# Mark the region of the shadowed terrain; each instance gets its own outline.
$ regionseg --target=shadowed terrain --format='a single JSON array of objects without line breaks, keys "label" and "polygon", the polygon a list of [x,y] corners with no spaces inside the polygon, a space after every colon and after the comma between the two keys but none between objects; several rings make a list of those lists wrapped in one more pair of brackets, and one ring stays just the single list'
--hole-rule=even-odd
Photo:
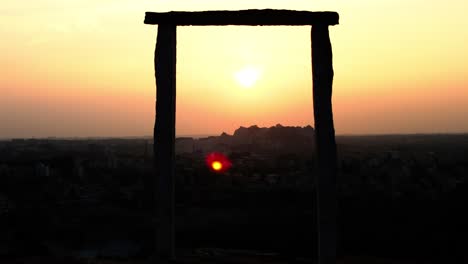
[{"label": "shadowed terrain", "polygon": [[[0,142],[0,232],[0,256],[2,263],[37,256],[53,259],[93,259],[105,263],[111,259],[115,261],[143,261],[152,254],[154,234],[153,175],[151,144],[147,139],[18,140]],[[176,173],[176,248],[187,260],[201,258],[205,261],[243,258],[282,261],[304,261],[314,259],[316,251],[314,176],[316,172],[314,156],[292,149],[299,137],[290,137],[291,133],[303,134],[305,143],[315,131],[311,128],[274,127],[266,129],[253,126],[238,129],[234,134],[198,139],[181,138],[177,140]],[[339,257],[345,263],[386,263],[440,263],[466,260],[466,216],[464,208],[467,202],[468,135],[390,135],[386,136],[337,136],[339,165],[338,196]],[[222,151],[232,160],[233,168],[222,174],[214,173],[205,165],[204,156],[221,143]],[[285,145],[278,144],[274,150],[261,146],[271,145],[267,139],[271,137]],[[250,143],[232,143],[235,137],[244,137]],[[304,146],[314,148],[313,143]]]}]

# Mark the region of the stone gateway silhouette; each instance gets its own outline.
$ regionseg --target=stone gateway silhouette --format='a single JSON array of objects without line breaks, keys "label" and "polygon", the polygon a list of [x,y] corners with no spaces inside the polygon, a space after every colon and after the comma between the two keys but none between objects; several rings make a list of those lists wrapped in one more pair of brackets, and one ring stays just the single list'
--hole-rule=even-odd
[{"label": "stone gateway silhouette", "polygon": [[319,263],[324,264],[336,263],[336,250],[337,242],[336,219],[337,213],[336,184],[337,164],[335,135],[332,110],[332,86],[334,73],[332,63],[332,51],[328,27],[339,23],[339,15],[335,12],[316,12],[266,9],[262,10],[183,12],[169,12],[161,13],[147,12],[144,23],[158,26],[156,47],[154,60],[157,91],[156,96],[156,116],[154,130],[154,151],[156,174],[157,225],[156,230],[156,258],[161,261],[169,261],[175,258],[174,215],[175,142],[176,81],[176,26],[225,26],[229,25],[258,26],[266,25],[289,26],[312,25],[311,34],[313,91],[313,96],[316,145],[318,169],[319,173],[316,178],[317,194],[317,206],[319,250]]}]

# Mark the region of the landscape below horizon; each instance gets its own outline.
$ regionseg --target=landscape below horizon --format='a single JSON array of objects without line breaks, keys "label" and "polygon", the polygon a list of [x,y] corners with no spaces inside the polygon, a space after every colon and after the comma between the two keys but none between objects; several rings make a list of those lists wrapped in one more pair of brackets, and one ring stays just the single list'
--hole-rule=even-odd
[{"label": "landscape below horizon", "polygon": [[[113,138],[107,139],[20,139],[0,141],[0,234],[0,262],[9,264],[27,258],[24,263],[36,263],[39,256],[47,262],[62,260],[66,263],[85,263],[90,260],[109,260],[144,261],[154,253],[155,193],[154,162],[151,138]],[[232,135],[224,134],[202,138],[177,138],[175,143],[176,153],[175,179],[176,195],[176,246],[180,256],[205,259],[265,258],[290,262],[309,261],[317,256],[317,240],[315,195],[315,180],[317,173],[313,127],[286,127],[278,125],[268,128],[254,126],[238,128]],[[468,135],[454,135],[337,136],[338,166],[338,254],[340,260],[358,256],[357,263],[463,263],[468,259],[466,238],[468,217],[465,212],[468,201]],[[232,165],[228,170],[216,172],[207,165],[206,157],[214,152],[223,153]]]}]

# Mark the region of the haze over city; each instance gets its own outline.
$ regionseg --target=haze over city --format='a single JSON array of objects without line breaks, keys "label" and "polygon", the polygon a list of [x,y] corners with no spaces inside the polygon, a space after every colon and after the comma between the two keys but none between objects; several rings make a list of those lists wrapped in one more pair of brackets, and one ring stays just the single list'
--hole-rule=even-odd
[{"label": "haze over city", "polygon": [[[336,134],[457,133],[468,132],[466,117],[468,113],[468,54],[466,46],[468,38],[467,2],[460,0],[438,1],[329,1],[204,1],[181,0],[176,1],[150,0],[143,1],[39,0],[26,4],[13,0],[5,0],[0,8],[1,60],[0,90],[0,138],[17,137],[35,137],[140,136],[151,135],[153,130],[155,90],[153,59],[156,28],[143,24],[144,11],[205,10],[267,8],[319,11],[327,10],[340,12],[340,25],[329,28],[333,45],[335,77],[333,101]],[[178,27],[177,80],[177,135],[232,133],[238,126],[272,126],[278,123],[285,125],[313,126],[310,35],[310,27]]]}]

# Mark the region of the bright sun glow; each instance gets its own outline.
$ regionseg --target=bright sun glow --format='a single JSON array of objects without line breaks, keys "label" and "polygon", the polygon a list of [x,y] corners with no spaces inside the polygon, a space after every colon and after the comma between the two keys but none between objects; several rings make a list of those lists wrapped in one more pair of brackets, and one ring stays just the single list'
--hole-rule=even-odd
[{"label": "bright sun glow", "polygon": [[235,77],[238,83],[244,87],[246,88],[250,88],[251,87],[256,83],[260,76],[260,71],[258,68],[251,66],[246,66],[240,70],[235,73]]},{"label": "bright sun glow", "polygon": [[222,163],[218,161],[214,161],[212,164],[212,168],[216,171],[218,171],[222,169]]}]

